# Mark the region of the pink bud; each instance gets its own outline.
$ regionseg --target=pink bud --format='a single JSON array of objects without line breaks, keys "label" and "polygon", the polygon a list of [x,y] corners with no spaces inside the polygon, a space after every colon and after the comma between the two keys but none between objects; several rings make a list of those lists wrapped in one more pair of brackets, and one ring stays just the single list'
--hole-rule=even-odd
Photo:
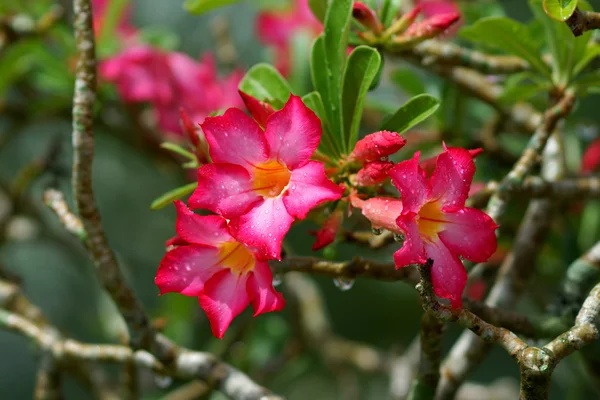
[{"label": "pink bud", "polygon": [[380,131],[368,135],[357,142],[355,147],[349,158],[351,159],[365,161],[375,161],[395,153],[406,144],[406,139],[397,133],[388,131]]},{"label": "pink bud", "polygon": [[240,90],[239,93],[247,108],[250,113],[260,126],[264,129],[266,125],[267,118],[275,111],[271,105],[266,102],[258,100],[258,99],[245,93]]},{"label": "pink bud", "polygon": [[394,35],[401,34],[407,30],[410,25],[412,25],[422,10],[420,6],[416,6],[410,11],[399,18],[387,29],[386,34],[390,35]]},{"label": "pink bud", "polygon": [[198,148],[200,141],[199,143],[197,128],[183,108],[180,108],[180,123],[182,131],[187,135],[194,148]]},{"label": "pink bud", "polygon": [[402,36],[404,38],[411,38],[409,39],[417,38],[421,40],[424,40],[432,38],[442,33],[461,18],[461,14],[453,12],[452,13],[438,14],[426,19],[423,21],[418,23],[412,24]]},{"label": "pink bud", "polygon": [[388,172],[394,165],[394,163],[387,161],[372,161],[374,162],[369,162],[357,173],[356,180],[358,186],[370,186],[378,184],[382,182],[388,178]]},{"label": "pink bud", "polygon": [[581,174],[587,175],[595,171],[600,164],[600,139],[595,139],[590,143],[588,147],[585,151],[583,155],[580,170]]},{"label": "pink bud", "polygon": [[320,230],[316,234],[316,240],[312,248],[313,251],[316,251],[325,247],[333,242],[340,228],[343,218],[343,214],[341,210],[336,209],[323,224]]},{"label": "pink bud", "polygon": [[376,14],[375,11],[370,8],[362,2],[355,1],[353,7],[352,14],[355,19],[362,25],[371,31],[377,34],[382,33],[383,27]]}]

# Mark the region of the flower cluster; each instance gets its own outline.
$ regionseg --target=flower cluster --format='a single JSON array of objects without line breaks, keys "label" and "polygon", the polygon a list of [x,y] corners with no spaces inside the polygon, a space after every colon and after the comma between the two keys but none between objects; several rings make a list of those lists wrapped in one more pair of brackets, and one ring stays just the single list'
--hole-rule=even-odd
[{"label": "flower cluster", "polygon": [[321,140],[321,123],[314,113],[304,105],[300,98],[292,95],[282,109],[277,111],[261,106],[257,100],[244,95],[255,120],[239,109],[231,108],[221,116],[207,118],[201,126],[206,137],[212,162],[198,169],[198,187],[187,202],[192,208],[208,210],[216,214],[208,216],[196,216],[182,203],[178,203],[177,238],[169,243],[175,247],[162,259],[155,281],[162,293],[177,292],[190,296],[197,296],[211,323],[213,334],[219,338],[223,336],[232,319],[251,302],[257,315],[266,312],[280,310],[284,304],[283,297],[272,288],[272,277],[266,261],[270,259],[280,259],[282,241],[295,219],[304,219],[310,210],[325,202],[340,199],[343,190],[326,177],[323,163],[311,159]]}]

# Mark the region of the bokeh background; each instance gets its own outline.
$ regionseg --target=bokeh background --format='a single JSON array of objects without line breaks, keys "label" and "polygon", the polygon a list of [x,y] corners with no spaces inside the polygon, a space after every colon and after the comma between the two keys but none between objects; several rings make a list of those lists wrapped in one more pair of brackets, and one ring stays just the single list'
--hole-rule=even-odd
[{"label": "bokeh background", "polygon": [[[226,360],[252,374],[261,374],[261,383],[292,400],[313,399],[389,399],[389,378],[380,374],[361,374],[350,369],[330,370],[317,351],[305,351],[273,372],[264,367],[281,353],[294,332],[294,312],[290,309],[253,319],[249,309],[236,319],[222,342],[211,336],[208,322],[194,299],[172,294],[160,297],[152,279],[165,250],[164,242],[174,234],[175,211],[172,206],[152,212],[149,204],[162,193],[188,182],[189,177],[167,153],[144,141],[139,125],[131,117],[111,85],[103,83],[95,126],[97,142],[94,170],[94,185],[108,238],[118,254],[128,280],[152,316],[163,320],[165,333],[190,348],[223,353]],[[62,29],[52,33],[51,49],[45,55],[34,48],[25,63],[29,63],[19,79],[12,79],[5,53],[0,52],[0,228],[0,261],[6,270],[20,276],[25,293],[46,312],[52,322],[78,340],[90,342],[114,342],[125,328],[115,314],[115,308],[94,277],[92,266],[79,242],[66,233],[40,200],[44,189],[52,185],[70,194],[70,101],[73,48],[67,47],[70,28],[66,20]],[[367,343],[390,354],[401,354],[419,332],[420,308],[415,289],[403,283],[385,283],[359,278],[349,290],[340,290],[330,279],[312,277],[322,291],[333,331],[344,338]],[[180,0],[132,0],[131,23],[170,49],[182,51],[195,58],[208,51],[217,52],[214,23],[226,23],[238,58],[234,65],[245,69],[273,55],[257,38],[255,23],[258,10],[285,2],[248,0],[198,17],[184,11]],[[537,281],[520,304],[523,311],[538,311],[550,300],[567,264],[600,238],[600,203],[591,200],[579,213],[557,222],[539,260]],[[428,73],[411,69],[416,90],[423,89],[447,102],[421,129],[448,129],[452,145],[468,145],[468,135],[478,130],[491,113],[487,106],[468,98]],[[24,399],[32,397],[38,354],[25,338],[0,331],[0,399]],[[583,98],[568,126],[570,166],[576,171],[583,147],[598,134],[598,97]],[[555,371],[551,399],[592,399],[590,381],[574,354]],[[388,73],[406,66],[397,60],[388,60],[381,85],[370,95],[369,117],[377,122],[383,110],[399,106],[411,93],[393,83]],[[518,368],[502,349],[495,348],[471,380],[489,384],[502,376],[511,378],[501,385],[517,386]],[[500,1],[481,1],[478,7],[466,4],[471,14],[465,14],[468,21],[493,9],[525,22],[532,16],[524,0]],[[288,252],[309,256],[314,237],[307,234],[318,226],[310,221],[295,225],[287,240]],[[334,257],[341,260],[357,255],[389,262],[396,245],[375,252],[353,244],[342,244],[336,247]],[[181,384],[161,377],[143,375],[144,399],[158,399]],[[484,181],[505,167],[484,158],[478,162],[478,179]],[[526,139],[508,133],[503,144],[516,155]],[[524,205],[514,205],[505,231],[516,230]],[[87,395],[67,377],[67,399],[85,399]],[[41,64],[56,66],[54,81],[39,83]],[[443,342],[446,351],[461,331],[451,325]],[[23,0],[23,4],[35,13],[48,1]],[[52,168],[36,171],[35,166],[53,152]],[[16,182],[27,182],[16,197],[10,194]],[[15,6],[11,0],[1,0],[0,11]],[[373,131],[376,123],[365,122],[364,132]],[[222,65],[223,72],[229,72],[231,65]],[[408,157],[413,153],[401,152],[399,158]],[[434,146],[426,145],[423,151],[434,150]],[[357,217],[350,224],[362,224]],[[591,2],[598,10],[600,1]],[[218,393],[209,398],[222,399]],[[457,114],[458,103],[464,110]]]}]

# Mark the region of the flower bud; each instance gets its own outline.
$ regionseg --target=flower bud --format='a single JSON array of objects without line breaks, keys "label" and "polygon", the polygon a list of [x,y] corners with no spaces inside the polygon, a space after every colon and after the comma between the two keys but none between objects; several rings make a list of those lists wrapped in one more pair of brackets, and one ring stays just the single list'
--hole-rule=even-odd
[{"label": "flower bud", "polygon": [[421,6],[416,6],[410,11],[399,18],[386,30],[385,34],[388,36],[394,35],[401,34],[407,30],[414,22],[418,16],[421,11]]},{"label": "flower bud", "polygon": [[461,14],[452,12],[454,13],[448,13],[436,15],[426,19],[424,21],[413,24],[407,30],[401,37],[402,38],[414,39],[416,38],[422,41],[435,37],[442,33],[460,19]]},{"label": "flower bud", "polygon": [[354,160],[369,161],[375,161],[395,153],[406,144],[406,139],[397,133],[388,131],[379,131],[368,135],[357,142],[353,151],[350,155],[350,159]]},{"label": "flower bud", "polygon": [[316,240],[312,248],[313,252],[321,249],[332,243],[334,241],[339,230],[343,219],[343,215],[342,210],[336,209],[323,224],[320,230],[316,234]]},{"label": "flower bud", "polygon": [[198,128],[194,124],[191,119],[188,115],[183,108],[180,108],[180,125],[182,130],[187,136],[194,148],[198,148],[200,144],[198,136]]},{"label": "flower bud", "polygon": [[387,161],[374,161],[372,162],[368,162],[362,169],[358,171],[356,178],[356,184],[359,186],[370,186],[378,184],[382,182],[388,178],[388,172],[394,165],[394,163]]},{"label": "flower bud", "polygon": [[376,14],[375,11],[370,8],[362,2],[355,1],[353,6],[352,15],[359,23],[372,32],[376,34],[380,34],[383,30],[383,27]]}]

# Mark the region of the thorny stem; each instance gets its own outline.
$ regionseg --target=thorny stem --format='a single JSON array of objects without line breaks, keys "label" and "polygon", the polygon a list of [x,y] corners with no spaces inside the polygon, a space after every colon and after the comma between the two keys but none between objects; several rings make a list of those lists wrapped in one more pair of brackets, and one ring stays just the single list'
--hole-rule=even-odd
[{"label": "thorny stem", "polygon": [[596,29],[600,29],[600,13],[591,11],[583,11],[578,8],[576,8],[572,15],[567,19],[566,23],[571,30],[574,36],[579,36],[587,31]]}]

